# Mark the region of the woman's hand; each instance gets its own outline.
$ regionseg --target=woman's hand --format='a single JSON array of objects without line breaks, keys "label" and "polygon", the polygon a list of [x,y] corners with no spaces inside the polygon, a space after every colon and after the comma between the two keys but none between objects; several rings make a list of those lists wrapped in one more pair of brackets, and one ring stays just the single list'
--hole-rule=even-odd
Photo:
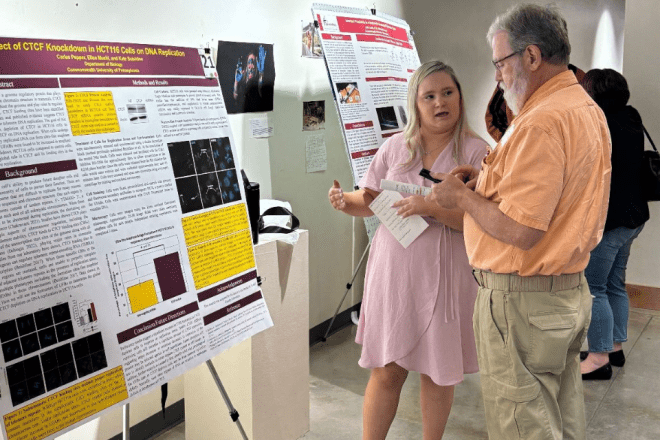
[{"label": "woman's hand", "polygon": [[335,210],[343,211],[346,207],[346,203],[345,203],[343,191],[338,181],[334,180],[333,186],[330,189],[328,194],[329,200],[331,204]]},{"label": "woman's hand", "polygon": [[430,215],[427,204],[424,197],[419,195],[414,195],[396,202],[391,206],[394,208],[398,208],[397,214],[404,218],[414,215],[426,216]]}]

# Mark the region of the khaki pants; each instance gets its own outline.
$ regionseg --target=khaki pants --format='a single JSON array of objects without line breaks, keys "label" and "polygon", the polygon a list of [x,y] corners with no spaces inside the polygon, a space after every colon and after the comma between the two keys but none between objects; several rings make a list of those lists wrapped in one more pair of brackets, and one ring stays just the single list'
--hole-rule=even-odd
[{"label": "khaki pants", "polygon": [[579,365],[579,351],[587,333],[591,315],[592,299],[583,273],[558,276],[521,277],[511,274],[496,274],[475,269],[475,277],[480,286],[474,311],[474,327],[489,440],[508,440],[521,439],[538,440],[585,439],[586,426],[582,383]]}]

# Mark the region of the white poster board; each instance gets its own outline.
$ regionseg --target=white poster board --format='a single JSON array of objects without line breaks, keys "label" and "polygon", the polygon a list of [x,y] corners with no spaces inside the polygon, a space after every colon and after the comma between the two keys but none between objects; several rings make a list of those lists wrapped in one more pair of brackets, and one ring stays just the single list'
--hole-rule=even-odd
[{"label": "white poster board", "polygon": [[51,438],[77,426],[117,404],[125,403],[273,325],[258,284],[247,210],[234,143],[217,77],[207,78],[198,49],[138,44],[0,38],[0,341],[2,345],[0,400],[3,437],[11,440]]},{"label": "white poster board", "polygon": [[[355,186],[366,172],[378,149],[386,139],[404,130],[408,117],[406,113],[408,80],[421,63],[409,27],[405,21],[379,12],[374,13],[365,8],[342,7],[315,3],[311,8],[314,18],[318,24],[322,47],[341,124]],[[368,235],[372,237],[376,226],[371,219],[365,219]]]}]

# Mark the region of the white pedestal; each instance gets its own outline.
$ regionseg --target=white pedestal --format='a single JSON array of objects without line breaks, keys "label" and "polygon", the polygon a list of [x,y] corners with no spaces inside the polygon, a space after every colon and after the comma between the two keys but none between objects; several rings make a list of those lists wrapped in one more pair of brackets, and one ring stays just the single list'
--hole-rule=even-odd
[{"label": "white pedestal", "polygon": [[[275,326],[214,357],[213,363],[233,405],[240,415],[239,419],[250,440],[296,440],[309,430],[309,294],[308,231],[300,231],[300,238],[295,245],[274,242],[260,243],[255,248],[257,270],[263,281],[261,288]],[[241,435],[229,416],[227,408],[211,376],[207,366],[203,364],[185,374],[184,384],[186,431],[186,440],[220,439],[224,440],[241,439]]]}]

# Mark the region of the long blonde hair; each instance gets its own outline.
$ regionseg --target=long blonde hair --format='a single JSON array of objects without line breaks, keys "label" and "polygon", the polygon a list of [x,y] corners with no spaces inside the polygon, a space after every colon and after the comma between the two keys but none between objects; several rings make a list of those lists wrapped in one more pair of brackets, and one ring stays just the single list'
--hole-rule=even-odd
[{"label": "long blonde hair", "polygon": [[460,112],[459,117],[454,128],[453,141],[452,157],[457,165],[459,166],[463,150],[463,145],[466,137],[471,136],[478,137],[470,128],[468,124],[462,92],[460,84],[454,71],[451,67],[440,61],[434,60],[422,64],[412,75],[408,86],[407,103],[409,118],[404,130],[404,137],[409,154],[408,160],[401,166],[410,166],[416,161],[414,160],[424,152],[420,140],[419,127],[420,129],[420,120],[416,104],[418,89],[423,80],[430,75],[437,72],[445,72],[451,77],[459,92],[460,102]]}]

